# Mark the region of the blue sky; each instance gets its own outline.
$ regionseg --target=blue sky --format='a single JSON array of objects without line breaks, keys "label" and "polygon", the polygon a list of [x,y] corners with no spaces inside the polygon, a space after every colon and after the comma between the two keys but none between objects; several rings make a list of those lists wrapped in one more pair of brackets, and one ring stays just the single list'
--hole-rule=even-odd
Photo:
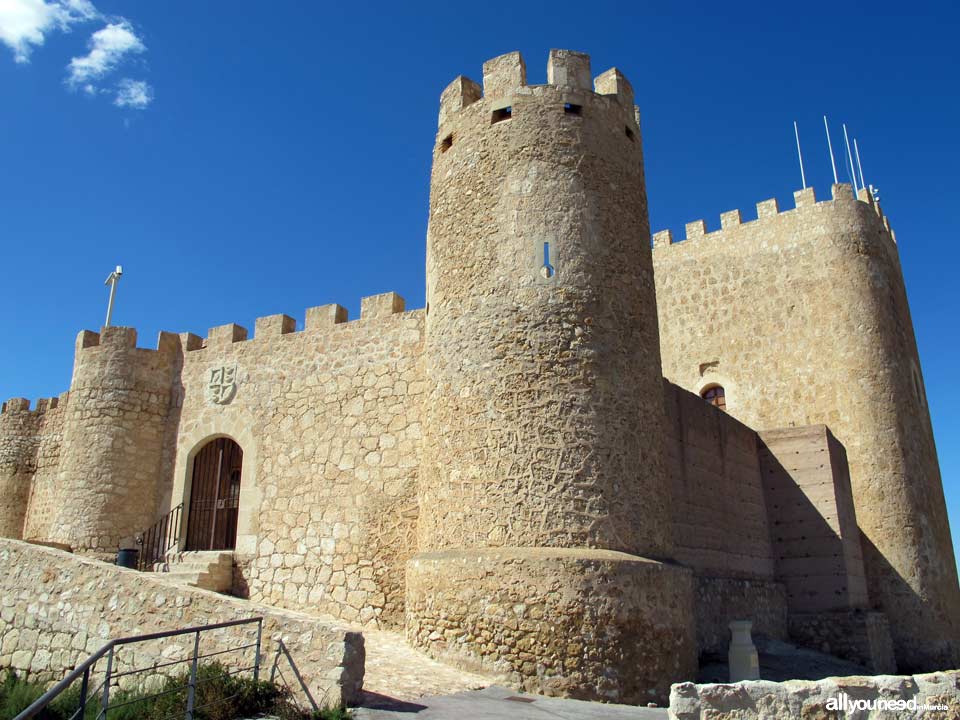
[{"label": "blue sky", "polygon": [[830,114],[836,150],[842,148],[841,121],[859,138],[866,180],[880,187],[884,206],[898,234],[954,532],[960,537],[960,420],[952,404],[956,354],[954,278],[960,259],[953,185],[960,154],[957,138],[960,10],[948,3],[668,3],[590,4],[485,2],[477,5],[340,3],[75,0],[0,0],[0,268],[0,397],[57,395],[69,386],[74,336],[80,329],[100,327],[107,298],[103,280],[117,262],[125,266],[114,322],[138,327],[141,345],[153,346],[158,330],[196,332],[231,321],[252,329],[255,317],[284,311],[302,321],[306,307],[337,301],[357,317],[360,297],[395,289],[414,307],[422,307],[429,170],[440,90],[459,73],[480,80],[483,60],[518,48],[527,60],[529,82],[543,82],[549,47],[589,51],[595,74],[615,64],[631,78],[641,110],[652,227],[682,232],[683,224],[702,217],[715,230],[721,212],[738,207],[749,217],[755,202],[775,196],[788,208],[800,183],[791,122],[799,121],[809,181],[826,198],[832,180],[820,116]]}]

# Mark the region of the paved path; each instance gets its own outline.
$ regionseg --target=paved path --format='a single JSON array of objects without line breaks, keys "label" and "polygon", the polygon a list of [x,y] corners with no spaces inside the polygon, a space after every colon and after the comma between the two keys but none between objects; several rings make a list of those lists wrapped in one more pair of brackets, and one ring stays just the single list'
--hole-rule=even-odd
[{"label": "paved path", "polygon": [[364,707],[352,709],[356,720],[667,720],[667,709],[655,709],[553,698],[520,693],[495,685],[482,690],[461,692],[450,695],[424,697],[414,701],[390,703],[385,697],[380,704],[369,698]]},{"label": "paved path", "polygon": [[400,700],[414,700],[423,696],[445,695],[487,687],[493,683],[494,679],[460,670],[434,660],[423,653],[407,645],[402,634],[388,631],[364,629],[366,658],[363,688],[366,695],[374,700],[379,697]]}]

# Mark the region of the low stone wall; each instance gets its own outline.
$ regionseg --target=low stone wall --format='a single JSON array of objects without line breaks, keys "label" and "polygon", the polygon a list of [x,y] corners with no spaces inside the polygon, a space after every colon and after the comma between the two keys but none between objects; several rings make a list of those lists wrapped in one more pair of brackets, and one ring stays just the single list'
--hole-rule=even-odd
[{"label": "low stone wall", "polygon": [[[272,608],[191,587],[175,585],[158,576],[120,568],[53,549],[0,538],[0,667],[12,667],[40,680],[57,680],[112,638],[149,633],[259,616],[263,616],[263,661],[268,672],[280,639],[287,646],[315,699],[334,705],[355,701],[362,686],[365,655],[363,635],[336,621]],[[193,647],[192,635],[123,647],[116,655],[117,670],[142,667],[189,657]],[[213,652],[247,644],[255,640],[255,626],[241,626],[204,633],[201,642],[201,652]],[[232,667],[248,667],[252,664],[253,648],[219,655],[216,659]],[[175,673],[189,666],[181,664],[174,666]]]},{"label": "low stone wall", "polygon": [[608,550],[547,548],[492,548],[417,554],[407,565],[407,639],[411,644],[461,668],[498,675],[509,685],[548,695],[639,704],[655,701],[665,705],[671,683],[694,676],[696,669],[692,599],[692,576],[688,569]]},{"label": "low stone wall", "polygon": [[791,614],[789,618],[789,631],[791,639],[799,645],[830,654],[861,664],[876,673],[895,673],[897,668],[894,655],[893,644],[887,620],[883,613],[860,610],[810,614]]},{"label": "low stone wall", "polygon": [[749,620],[753,622],[752,634],[779,640],[787,640],[787,607],[786,592],[783,585],[772,581],[706,577],[696,577],[695,582],[695,606],[698,650],[700,654],[726,654],[730,641],[729,622],[736,620]]},{"label": "low stone wall", "polygon": [[[856,718],[860,720],[902,719],[953,720],[960,717],[960,671],[954,670],[913,676],[880,676],[829,678],[818,681],[790,681],[780,683],[760,680],[728,684],[703,684],[684,683],[673,685],[670,696],[669,719],[674,720],[759,720],[769,718],[796,718],[804,720],[838,720],[842,718]],[[880,701],[903,701],[904,706],[891,706],[886,709],[865,704]]]}]

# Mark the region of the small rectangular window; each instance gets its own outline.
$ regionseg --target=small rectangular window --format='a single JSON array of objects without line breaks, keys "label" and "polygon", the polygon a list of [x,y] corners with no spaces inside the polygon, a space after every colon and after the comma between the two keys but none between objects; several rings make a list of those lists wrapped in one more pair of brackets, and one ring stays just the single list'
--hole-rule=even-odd
[{"label": "small rectangular window", "polygon": [[442,154],[451,148],[453,143],[453,138],[452,134],[444,138],[441,143],[440,148]]},{"label": "small rectangular window", "polygon": [[567,115],[573,115],[578,116],[582,115],[582,106],[577,104],[569,103],[565,103],[564,110]]},{"label": "small rectangular window", "polygon": [[625,127],[625,132],[626,136],[629,140],[633,141],[635,136],[632,130],[632,129],[628,127],[629,126]]},{"label": "small rectangular window", "polygon": [[508,106],[508,107],[501,108],[493,111],[491,118],[491,124],[495,124],[502,121],[511,119],[512,115],[512,107]]}]

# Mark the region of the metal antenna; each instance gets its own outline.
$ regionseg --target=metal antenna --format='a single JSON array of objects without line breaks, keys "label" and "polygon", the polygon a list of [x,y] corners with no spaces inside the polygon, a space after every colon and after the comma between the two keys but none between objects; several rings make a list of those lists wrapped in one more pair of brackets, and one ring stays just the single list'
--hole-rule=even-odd
[{"label": "metal antenna", "polygon": [[110,285],[110,292],[106,317],[105,323],[105,327],[110,327],[117,285],[122,274],[122,266],[118,265],[114,271],[110,273],[105,281],[104,285]]},{"label": "metal antenna", "polygon": [[805,175],[804,171],[801,148],[800,143],[797,123],[798,122],[794,121],[794,125],[797,147],[799,161],[801,174],[802,185],[803,189],[806,189]]},{"label": "metal antenna", "polygon": [[849,169],[854,191],[854,196],[856,197],[858,193],[856,174],[854,165],[846,126],[844,122],[842,126],[844,135],[849,164]]},{"label": "metal antenna", "polygon": [[832,148],[832,144],[830,136],[828,124],[826,115],[824,115],[824,121],[830,156],[833,172],[834,180],[834,184],[838,184],[838,180],[834,156]]},{"label": "metal antenna", "polygon": [[866,187],[864,180],[858,147],[857,140],[858,139],[854,138],[854,148],[859,172],[861,189],[862,188]]}]

